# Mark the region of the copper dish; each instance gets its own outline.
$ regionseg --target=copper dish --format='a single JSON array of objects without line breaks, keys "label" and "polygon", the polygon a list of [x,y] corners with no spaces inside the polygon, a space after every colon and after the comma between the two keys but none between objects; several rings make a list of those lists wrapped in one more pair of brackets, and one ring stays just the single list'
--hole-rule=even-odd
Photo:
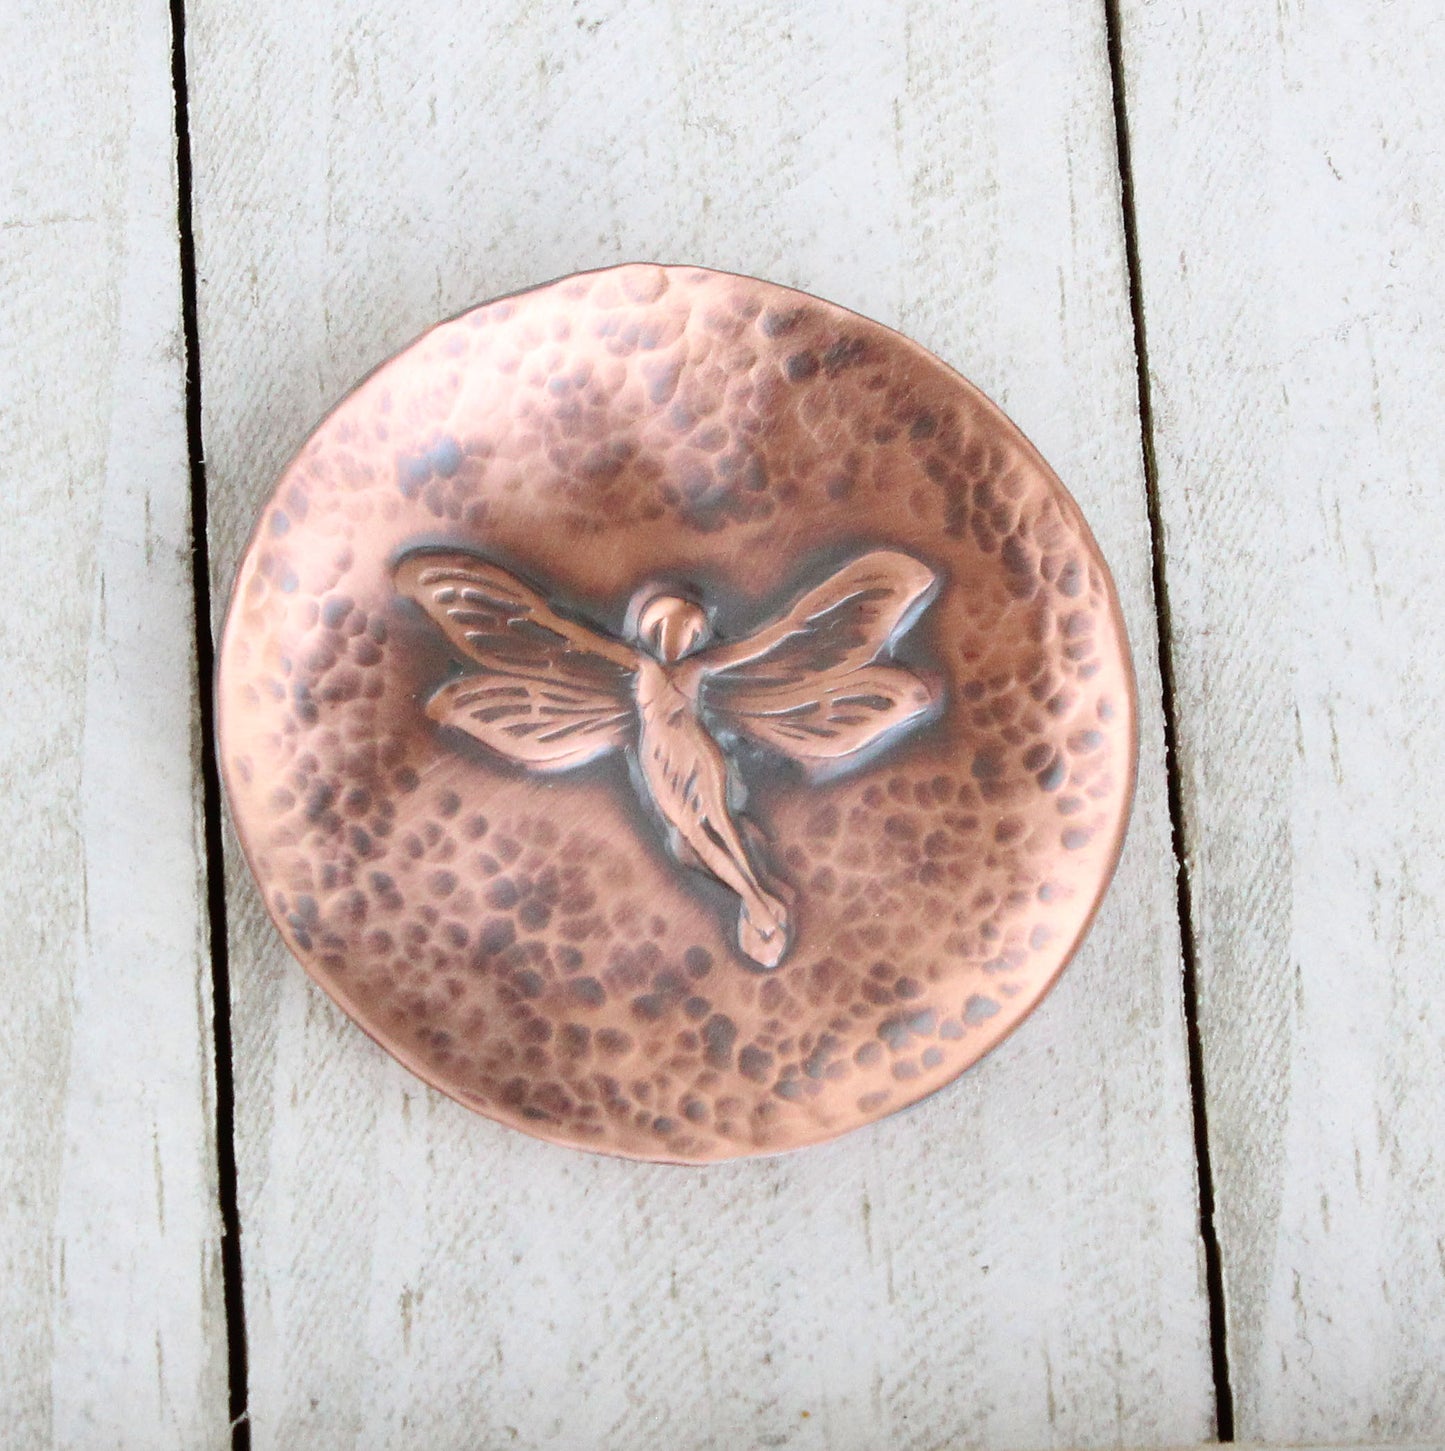
[{"label": "copper dish", "polygon": [[1132,794],[1136,703],[1124,629],[1110,574],[1077,507],[1031,444],[979,391],[912,341],[841,308],[783,287],[711,270],[636,265],[576,276],[481,306],[434,328],[369,377],[321,424],[280,478],[240,564],[217,669],[221,760],[237,831],[267,907],[292,952],[347,1014],[426,1082],[491,1118],[554,1142],[641,1159],[696,1163],[811,1144],[905,1107],[946,1084],[1009,1033],[1046,992],[1086,930],[1117,861]]}]

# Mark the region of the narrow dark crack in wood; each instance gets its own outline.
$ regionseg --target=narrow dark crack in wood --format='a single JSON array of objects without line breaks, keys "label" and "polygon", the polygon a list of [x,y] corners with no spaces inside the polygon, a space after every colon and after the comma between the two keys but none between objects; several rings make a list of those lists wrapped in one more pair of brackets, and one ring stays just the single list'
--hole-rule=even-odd
[{"label": "narrow dark crack in wood", "polygon": [[1160,503],[1145,314],[1139,252],[1119,0],[1104,0],[1123,226],[1137,373],[1137,395],[1152,555],[1153,588],[1157,617],[1157,653],[1162,695],[1168,806],[1176,871],[1177,909],[1181,940],[1182,984],[1200,1207],[1200,1232],[1205,1264],[1217,1440],[1227,1443],[1234,1441],[1234,1407],[1230,1373],[1222,1260],[1218,1235],[1198,997],[1198,967],[1192,887],[1187,854],[1188,835],[1178,748],[1178,711],[1163,521]]},{"label": "narrow dark crack in wood", "polygon": [[207,500],[202,421],[202,393],[197,311],[197,283],[192,210],[192,179],[184,0],[171,0],[172,80],[174,94],[180,278],[186,373],[185,394],[191,501],[193,601],[195,623],[209,953],[212,977],[215,1099],[215,1148],[221,1228],[221,1269],[227,1336],[231,1451],[249,1451],[247,1348],[237,1186],[229,964],[221,821],[221,795],[216,753],[213,683],[214,669]]}]

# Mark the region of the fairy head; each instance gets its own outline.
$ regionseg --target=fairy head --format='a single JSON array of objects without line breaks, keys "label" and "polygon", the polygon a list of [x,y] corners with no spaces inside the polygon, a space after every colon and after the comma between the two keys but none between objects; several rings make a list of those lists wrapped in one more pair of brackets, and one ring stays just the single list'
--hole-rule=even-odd
[{"label": "fairy head", "polygon": [[712,629],[707,614],[696,602],[674,594],[648,591],[635,596],[629,615],[635,637],[642,648],[664,663],[676,663],[696,651],[711,639]]}]

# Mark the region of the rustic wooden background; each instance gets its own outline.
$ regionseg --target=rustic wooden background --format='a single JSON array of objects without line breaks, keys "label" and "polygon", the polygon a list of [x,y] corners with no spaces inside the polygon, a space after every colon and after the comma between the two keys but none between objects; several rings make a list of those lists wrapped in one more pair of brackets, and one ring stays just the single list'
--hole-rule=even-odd
[{"label": "rustic wooden background", "polygon": [[[8,864],[0,879],[0,1443],[21,1448],[925,1448],[1445,1442],[1445,676],[1445,12],[1436,0],[743,0],[715,7],[672,0],[173,0],[0,0],[0,458],[6,566],[0,573]],[[344,1021],[282,950],[236,858],[210,766],[210,643],[249,524],[279,467],[331,401],[424,326],[475,301],[581,268],[637,258],[706,263],[808,288],[905,330],[977,381],[1036,440],[1089,513],[1119,579],[1139,668],[1144,726],[1138,809],[1121,873],[1089,944],[1035,1018],[990,1059],[919,1109],[804,1155],[688,1171],[588,1158],[516,1137],[424,1089]]]}]

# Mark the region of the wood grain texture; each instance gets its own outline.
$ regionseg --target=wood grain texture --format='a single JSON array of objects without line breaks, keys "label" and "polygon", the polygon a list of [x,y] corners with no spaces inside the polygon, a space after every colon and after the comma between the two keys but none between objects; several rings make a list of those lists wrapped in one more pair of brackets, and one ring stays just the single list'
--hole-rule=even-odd
[{"label": "wood grain texture", "polygon": [[149,0],[110,0],[102,5],[5,8],[0,27],[8,80],[0,98],[6,144],[0,177],[0,367],[5,568],[0,574],[0,650],[6,663],[0,779],[6,805],[6,869],[0,878],[0,943],[5,1005],[0,1031],[0,1431],[6,1446],[195,1447],[226,1444],[225,1320],[220,1290],[212,1118],[209,972],[201,879],[190,534],[167,7]]},{"label": "wood grain texture", "polygon": [[581,1157],[503,1131],[422,1089],[335,1012],[283,951],[233,850],[230,879],[240,1185],[256,1446],[859,1446],[1177,1444],[1208,1435],[1212,1418],[1138,424],[1102,11],[1057,0],[989,5],[691,7],[654,0],[548,5],[305,7],[268,0],[205,0],[189,21],[206,435],[218,593],[223,596],[253,517],[281,465],[325,408],[372,365],[434,320],[479,299],[578,269],[636,257],[703,262],[805,287],[902,327],[957,365],[1011,410],[1080,497],[1116,570],[1140,664],[1144,725],[1138,815],[1118,882],[1088,947],[1038,1015],[990,1061],[912,1113],[805,1155],[689,1171]]},{"label": "wood grain texture", "polygon": [[1220,6],[1125,0],[1123,40],[1178,699],[1190,866],[1197,906],[1201,1028],[1227,1306],[1229,1356],[1241,1438],[1407,1439],[1441,1434],[1445,1427],[1445,1013],[1436,963],[1445,913],[1439,766],[1445,743],[1438,644],[1445,608],[1439,558],[1445,377],[1445,291],[1439,264],[1445,225],[1445,18],[1430,0],[1351,5]]}]

